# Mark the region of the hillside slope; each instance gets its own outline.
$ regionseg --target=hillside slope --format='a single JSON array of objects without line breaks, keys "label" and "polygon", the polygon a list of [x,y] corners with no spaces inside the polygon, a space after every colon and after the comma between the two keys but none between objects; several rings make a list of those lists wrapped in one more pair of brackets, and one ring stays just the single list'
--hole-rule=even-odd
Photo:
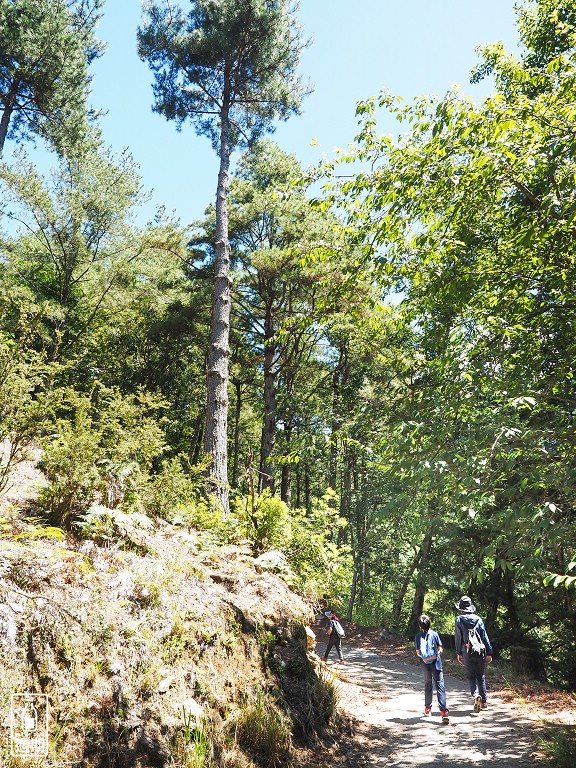
[{"label": "hillside slope", "polygon": [[99,546],[92,541],[59,540],[58,531],[22,521],[20,517],[8,515],[1,519],[0,562],[0,646],[5,662],[0,669],[0,708],[4,725],[3,752],[6,765],[11,765],[9,721],[12,693],[48,694],[50,704],[48,757],[37,765],[61,766],[66,764],[103,768],[278,765],[286,761],[296,742],[302,743],[323,729],[335,711],[334,690],[314,654],[306,655],[306,625],[313,619],[311,609],[280,577],[260,567],[246,547],[209,543],[196,533],[162,524],[151,530],[125,528],[122,544]]}]

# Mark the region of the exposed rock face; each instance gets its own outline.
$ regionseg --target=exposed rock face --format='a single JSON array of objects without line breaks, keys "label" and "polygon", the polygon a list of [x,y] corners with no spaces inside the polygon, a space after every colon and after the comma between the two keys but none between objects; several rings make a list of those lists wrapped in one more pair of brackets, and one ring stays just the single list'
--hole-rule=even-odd
[{"label": "exposed rock face", "polygon": [[[86,768],[142,768],[183,764],[194,733],[209,726],[211,749],[218,743],[218,733],[234,733],[235,722],[246,702],[255,701],[280,687],[287,691],[287,712],[296,707],[303,691],[310,701],[312,686],[316,685],[315,656],[305,654],[314,647],[314,632],[303,627],[313,619],[311,609],[279,576],[257,567],[244,547],[200,549],[192,546],[168,525],[146,534],[147,553],[69,540],[65,542],[33,536],[0,540],[0,650],[6,663],[0,666],[0,689],[47,693],[51,704],[50,734],[60,734],[50,745],[52,765],[76,762]],[[9,700],[1,700],[0,722],[8,722]],[[268,711],[276,707],[276,697],[269,697]],[[304,716],[294,715],[292,722],[305,722]],[[278,710],[280,721],[287,716]]]},{"label": "exposed rock face", "polygon": [[307,651],[310,652],[315,651],[316,645],[316,634],[312,631],[310,627],[306,626],[305,628],[307,641]]}]

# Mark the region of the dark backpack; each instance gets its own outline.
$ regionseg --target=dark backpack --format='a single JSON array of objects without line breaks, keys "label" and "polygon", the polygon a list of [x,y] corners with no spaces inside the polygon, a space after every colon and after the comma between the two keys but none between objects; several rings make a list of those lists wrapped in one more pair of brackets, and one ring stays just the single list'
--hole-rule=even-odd
[{"label": "dark backpack", "polygon": [[476,658],[485,658],[486,654],[486,647],[477,629],[478,621],[474,626],[468,630],[468,637],[466,645],[469,655]]},{"label": "dark backpack", "polygon": [[421,635],[419,641],[419,649],[422,660],[426,664],[431,664],[435,662],[437,658],[437,650],[433,640],[432,632],[429,629],[425,634]]}]

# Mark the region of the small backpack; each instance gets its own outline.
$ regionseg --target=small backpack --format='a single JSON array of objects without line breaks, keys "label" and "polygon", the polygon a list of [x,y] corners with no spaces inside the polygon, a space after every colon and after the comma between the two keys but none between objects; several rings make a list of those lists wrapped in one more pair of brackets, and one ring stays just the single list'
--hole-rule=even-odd
[{"label": "small backpack", "polygon": [[335,619],[331,620],[333,621],[334,628],[338,637],[343,638],[345,637],[345,633],[339,621]]},{"label": "small backpack", "polygon": [[431,664],[435,662],[437,658],[437,651],[432,633],[429,629],[425,634],[420,636],[419,643],[419,649],[422,660],[426,664]]},{"label": "small backpack", "polygon": [[486,647],[477,629],[478,621],[474,626],[468,630],[468,639],[466,645],[469,655],[476,658],[484,658],[486,654]]}]

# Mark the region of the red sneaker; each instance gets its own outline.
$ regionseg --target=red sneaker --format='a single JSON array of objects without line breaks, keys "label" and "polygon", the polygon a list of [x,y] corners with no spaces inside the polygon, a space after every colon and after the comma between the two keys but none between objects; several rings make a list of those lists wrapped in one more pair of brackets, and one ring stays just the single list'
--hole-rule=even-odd
[{"label": "red sneaker", "polygon": [[431,716],[432,712],[432,707],[425,707],[424,711],[424,715],[427,716]]},{"label": "red sneaker", "polygon": [[445,710],[441,712],[442,723],[447,724],[449,723],[449,714],[448,710]]}]

